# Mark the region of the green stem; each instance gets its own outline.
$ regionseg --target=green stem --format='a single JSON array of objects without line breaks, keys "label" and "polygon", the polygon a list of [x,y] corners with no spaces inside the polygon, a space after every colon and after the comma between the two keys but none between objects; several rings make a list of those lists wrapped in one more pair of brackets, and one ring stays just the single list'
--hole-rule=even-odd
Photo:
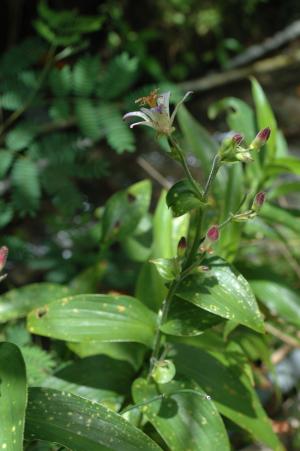
[{"label": "green stem", "polygon": [[193,177],[191,173],[186,160],[184,154],[182,150],[176,141],[171,137],[169,137],[170,144],[177,150],[177,154],[179,158],[179,160],[182,166],[186,176],[195,191],[195,193],[202,201],[203,195],[201,189],[198,184]]},{"label": "green stem", "polygon": [[148,376],[148,380],[150,379],[153,368],[155,363],[158,359],[159,355],[161,339],[162,334],[160,328],[166,319],[168,315],[169,310],[172,299],[180,282],[180,279],[173,281],[165,298],[163,302],[162,307],[158,314],[157,328],[154,340],[153,351],[150,360],[150,366]]},{"label": "green stem", "polygon": [[216,154],[214,158],[211,170],[205,186],[203,196],[205,201],[207,200],[207,196],[209,192],[211,186],[215,178],[220,167],[220,158],[218,154]]}]

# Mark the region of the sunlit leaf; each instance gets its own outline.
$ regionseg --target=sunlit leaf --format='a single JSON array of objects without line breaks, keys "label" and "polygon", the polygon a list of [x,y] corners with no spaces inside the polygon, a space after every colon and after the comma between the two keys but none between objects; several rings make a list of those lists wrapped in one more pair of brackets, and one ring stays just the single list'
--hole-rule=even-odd
[{"label": "sunlit leaf", "polygon": [[26,417],[26,424],[25,435],[28,440],[36,439],[52,441],[77,451],[103,451],[109,449],[127,451],[138,451],[142,449],[146,451],[157,451],[161,448],[141,431],[131,425],[119,415],[101,405],[72,394],[55,390],[42,388],[31,388],[29,392],[29,399]]},{"label": "sunlit leaf", "polygon": [[233,320],[259,332],[264,332],[263,320],[258,308],[254,295],[248,283],[244,277],[228,265],[225,261],[218,259],[211,259],[207,261],[210,270],[204,273],[195,274],[188,277],[181,283],[176,293],[180,297],[203,309],[227,319]]},{"label": "sunlit leaf", "polygon": [[31,333],[74,342],[105,341],[112,342],[116,341],[133,342],[137,342],[151,346],[152,344],[155,326],[155,315],[136,299],[128,296],[118,295],[107,295],[88,294],[67,297],[53,302],[47,306],[36,310],[30,313],[28,317],[28,328]]},{"label": "sunlit leaf", "polygon": [[21,353],[17,346],[11,343],[0,343],[0,416],[1,420],[0,431],[0,449],[10,451],[23,451],[23,442],[25,411],[27,400],[26,374],[24,361]]},{"label": "sunlit leaf", "polygon": [[221,418],[218,413],[216,408],[204,391],[198,386],[189,382],[180,380],[171,381],[167,384],[156,384],[147,382],[145,379],[138,379],[134,382],[133,389],[133,395],[136,403],[145,403],[142,412],[155,428],[172,451],[180,451],[189,449],[202,451],[211,449],[223,451],[230,450],[230,446],[225,428]]}]

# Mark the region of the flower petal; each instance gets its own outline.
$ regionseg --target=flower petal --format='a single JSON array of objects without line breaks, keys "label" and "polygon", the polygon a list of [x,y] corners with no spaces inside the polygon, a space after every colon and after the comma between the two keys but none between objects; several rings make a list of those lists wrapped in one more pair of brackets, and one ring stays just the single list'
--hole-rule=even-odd
[{"label": "flower petal", "polygon": [[178,109],[186,99],[189,95],[193,93],[193,91],[188,91],[183,97],[176,105],[173,112],[172,113],[170,120],[171,120],[171,124],[173,124],[175,117],[177,113]]},{"label": "flower petal", "polygon": [[138,125],[145,125],[150,127],[155,128],[153,124],[149,121],[142,121],[140,122],[134,123],[130,125],[130,128],[132,128]]},{"label": "flower petal", "polygon": [[123,120],[125,120],[132,117],[140,117],[146,121],[149,121],[149,117],[145,114],[139,111],[136,111],[127,113],[123,116]]},{"label": "flower petal", "polygon": [[164,109],[164,113],[166,113],[169,117],[169,107],[170,91],[163,93],[162,94],[158,96],[157,101],[157,105],[163,105]]},{"label": "flower petal", "polygon": [[149,120],[155,120],[155,116],[153,115],[156,114],[152,112],[151,109],[145,108],[141,108],[141,112],[142,112],[147,116],[151,119]]}]

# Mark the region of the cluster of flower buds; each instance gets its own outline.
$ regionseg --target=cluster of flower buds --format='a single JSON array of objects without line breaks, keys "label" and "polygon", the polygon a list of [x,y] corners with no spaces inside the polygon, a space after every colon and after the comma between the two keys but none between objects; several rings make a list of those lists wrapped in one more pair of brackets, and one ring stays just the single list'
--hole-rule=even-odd
[{"label": "cluster of flower buds", "polygon": [[[4,268],[7,260],[8,252],[8,248],[6,246],[2,246],[0,249],[0,273]],[[4,279],[6,277],[6,273],[5,275],[0,276],[0,281]]]},{"label": "cluster of flower buds", "polygon": [[269,137],[271,132],[270,128],[264,128],[256,135],[255,139],[251,142],[250,146],[245,148],[241,145],[244,138],[239,132],[230,137],[225,139],[222,144],[219,153],[221,163],[222,162],[235,162],[239,161],[247,163],[253,161],[252,157],[251,152],[256,150],[257,151],[266,143]]}]

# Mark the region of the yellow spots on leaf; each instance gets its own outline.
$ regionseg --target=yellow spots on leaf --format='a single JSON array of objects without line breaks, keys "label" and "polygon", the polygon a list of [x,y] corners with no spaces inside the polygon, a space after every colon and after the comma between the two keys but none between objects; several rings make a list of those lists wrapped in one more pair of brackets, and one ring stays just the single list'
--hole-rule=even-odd
[{"label": "yellow spots on leaf", "polygon": [[117,308],[118,312],[122,313],[125,312],[126,309],[125,306],[121,305],[118,305]]}]

